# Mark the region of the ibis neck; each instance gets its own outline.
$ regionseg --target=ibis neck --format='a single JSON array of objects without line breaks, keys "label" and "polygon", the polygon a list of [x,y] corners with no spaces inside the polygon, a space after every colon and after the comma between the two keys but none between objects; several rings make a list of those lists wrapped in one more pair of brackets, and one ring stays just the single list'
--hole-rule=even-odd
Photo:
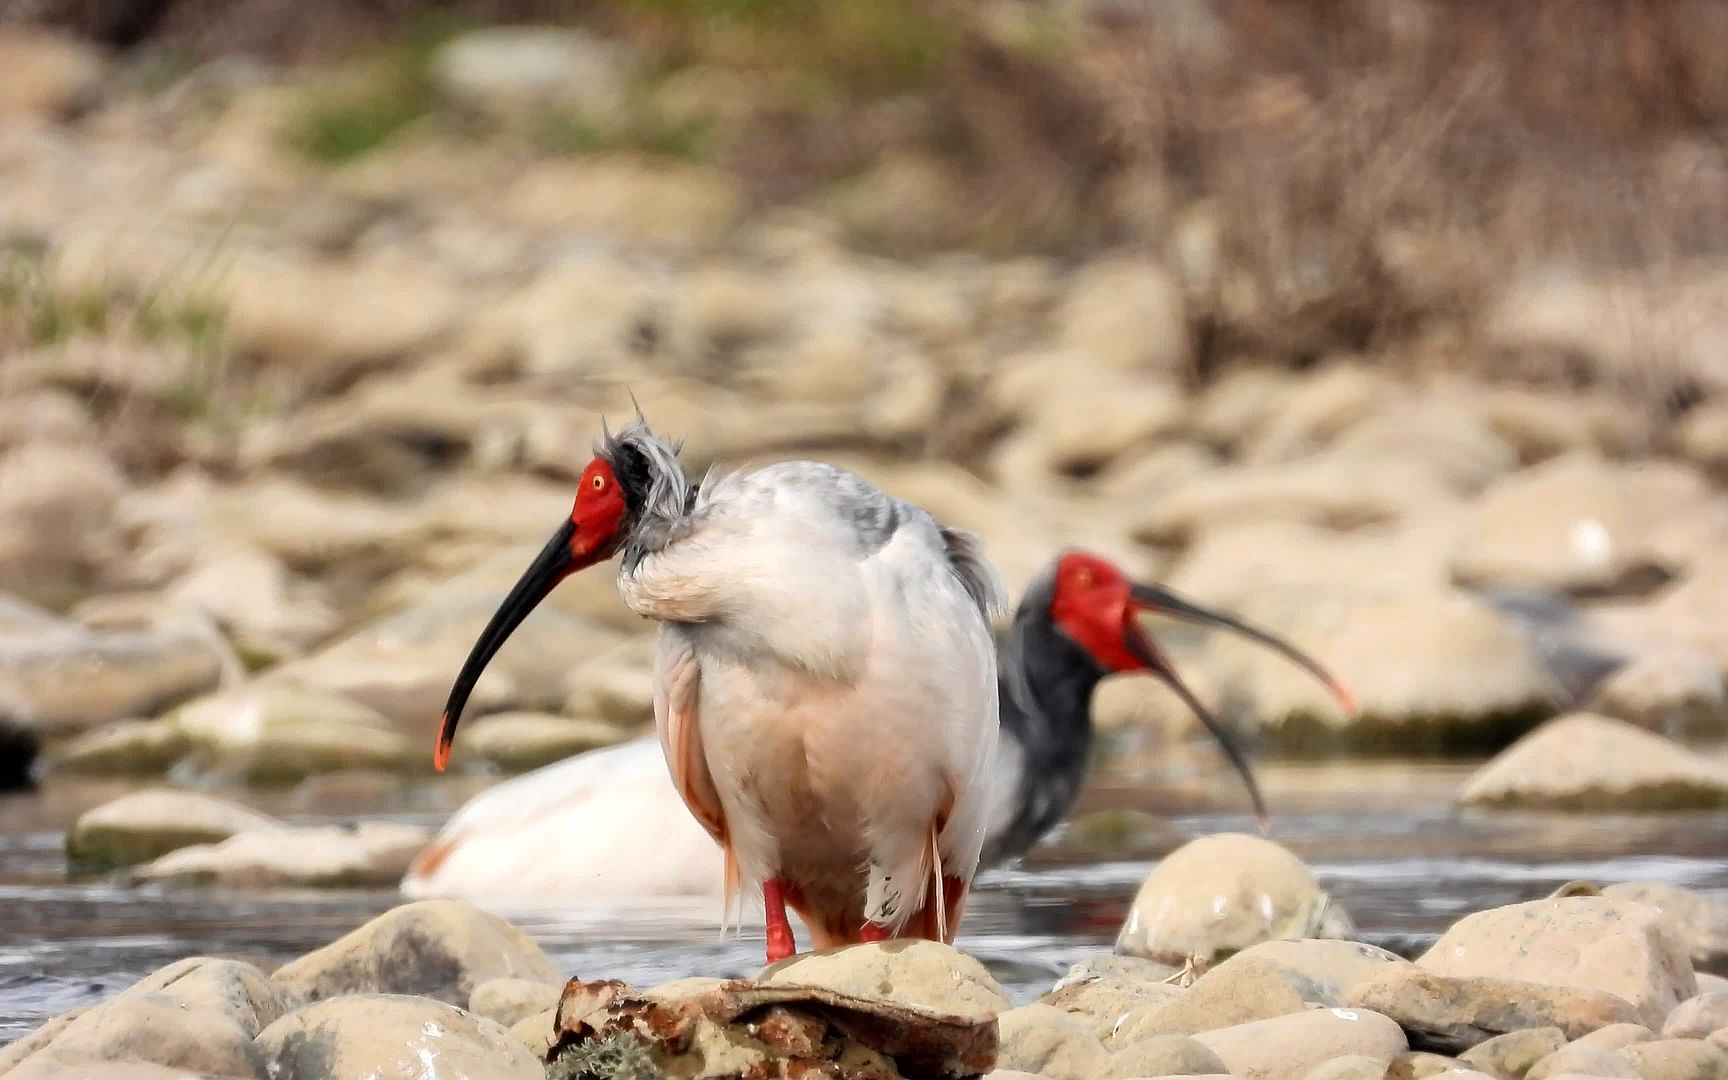
[{"label": "ibis neck", "polygon": [[1046,610],[1018,613],[1003,649],[1003,668],[999,675],[1001,737],[1006,749],[998,758],[1018,774],[999,776],[996,782],[1011,786],[1014,794],[1008,819],[992,826],[984,855],[987,864],[1019,857],[1063,819],[1076,801],[1087,773],[1093,738],[1091,703],[1095,690],[1108,672],[1050,621]]}]

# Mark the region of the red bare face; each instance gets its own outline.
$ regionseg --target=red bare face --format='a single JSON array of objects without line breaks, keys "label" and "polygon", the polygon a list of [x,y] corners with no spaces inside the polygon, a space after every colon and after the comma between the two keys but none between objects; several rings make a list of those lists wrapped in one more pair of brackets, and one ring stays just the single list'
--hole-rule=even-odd
[{"label": "red bare face", "polygon": [[604,458],[596,457],[586,467],[581,477],[571,516],[574,532],[571,541],[571,553],[580,564],[609,557],[619,538],[620,525],[626,510],[626,502],[611,465]]},{"label": "red bare face", "polygon": [[1130,651],[1124,640],[1124,629],[1133,618],[1131,606],[1131,582],[1109,561],[1086,552],[1072,551],[1060,557],[1056,573],[1056,586],[1051,606],[1051,616],[1055,624],[1106,668],[1115,671],[1142,670],[1146,665]]}]

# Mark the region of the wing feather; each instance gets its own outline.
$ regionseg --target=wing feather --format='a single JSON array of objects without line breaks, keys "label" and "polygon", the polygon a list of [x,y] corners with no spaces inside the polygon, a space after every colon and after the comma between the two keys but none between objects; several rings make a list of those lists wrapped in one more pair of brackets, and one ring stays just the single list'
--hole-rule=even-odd
[{"label": "wing feather", "polygon": [[727,830],[722,806],[710,772],[702,740],[699,711],[701,669],[699,659],[688,638],[674,625],[666,624],[659,633],[656,660],[655,714],[660,743],[675,786],[691,813],[716,840],[724,844]]}]

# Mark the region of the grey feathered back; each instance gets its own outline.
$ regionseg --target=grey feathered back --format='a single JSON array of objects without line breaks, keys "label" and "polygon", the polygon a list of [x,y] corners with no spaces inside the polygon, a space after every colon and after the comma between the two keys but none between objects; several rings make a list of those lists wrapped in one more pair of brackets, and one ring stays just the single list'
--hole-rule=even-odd
[{"label": "grey feathered back", "polygon": [[997,571],[984,555],[981,540],[972,532],[946,526],[939,526],[949,563],[969,595],[987,621],[993,620],[1006,606],[1006,589]]}]

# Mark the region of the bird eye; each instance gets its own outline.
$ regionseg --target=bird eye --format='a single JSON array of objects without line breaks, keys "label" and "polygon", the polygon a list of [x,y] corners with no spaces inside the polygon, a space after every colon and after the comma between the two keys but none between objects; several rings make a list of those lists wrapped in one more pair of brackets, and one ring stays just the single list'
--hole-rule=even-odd
[{"label": "bird eye", "polygon": [[605,485],[605,478],[600,475],[595,475],[591,480],[591,487],[596,491],[604,490]]}]

